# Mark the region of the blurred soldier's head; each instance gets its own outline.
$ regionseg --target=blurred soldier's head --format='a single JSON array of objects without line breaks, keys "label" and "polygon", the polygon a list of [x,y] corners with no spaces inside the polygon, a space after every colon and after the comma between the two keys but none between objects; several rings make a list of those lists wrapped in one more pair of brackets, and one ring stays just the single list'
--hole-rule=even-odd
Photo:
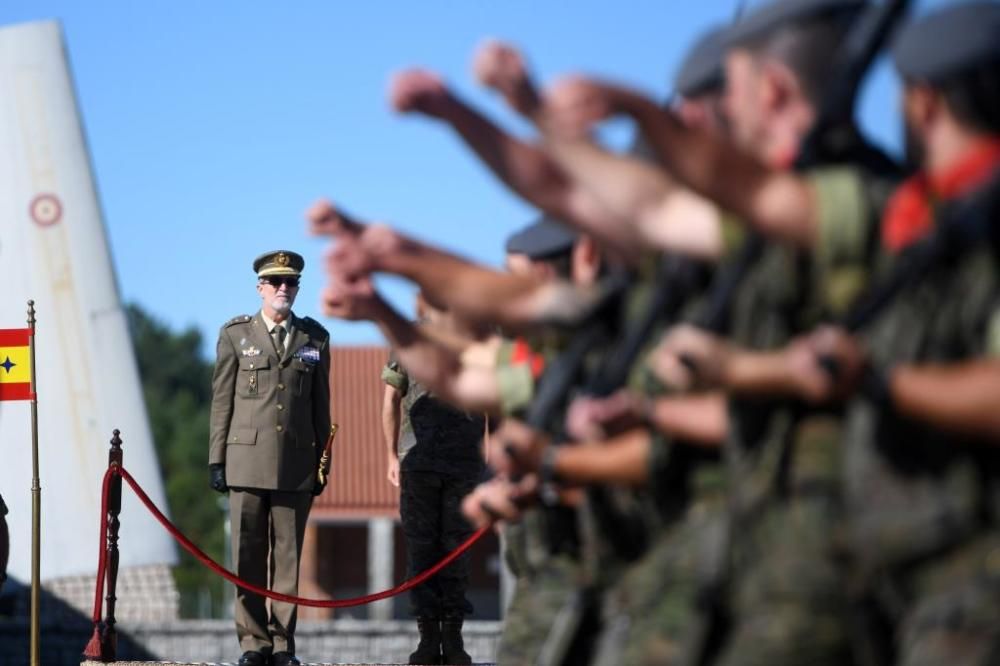
[{"label": "blurred soldier's head", "polygon": [[725,63],[726,93],[724,105],[731,132],[738,144],[769,163],[779,164],[793,161],[803,139],[815,122],[825,87],[833,68],[834,60],[849,30],[867,4],[859,0],[773,0],[750,12],[727,31],[728,48]]},{"label": "blurred soldier's head", "polygon": [[543,280],[567,279],[581,286],[593,284],[600,274],[602,262],[599,250],[591,238],[554,219],[545,216],[510,236],[506,244],[506,265],[509,272],[519,275],[530,275]]},{"label": "blurred soldier's head", "polygon": [[904,84],[903,106],[906,134],[907,159],[911,166],[937,170],[947,166],[978,141],[1000,137],[1000,4],[993,2],[971,2],[951,6],[928,15],[904,27],[898,35],[893,48],[893,58]]},{"label": "blurred soldier's head", "polygon": [[262,300],[262,310],[273,320],[277,314],[283,319],[290,312],[299,288],[299,281],[304,265],[304,258],[295,252],[287,251],[272,251],[259,256],[253,263],[253,270],[258,274],[257,291]]}]

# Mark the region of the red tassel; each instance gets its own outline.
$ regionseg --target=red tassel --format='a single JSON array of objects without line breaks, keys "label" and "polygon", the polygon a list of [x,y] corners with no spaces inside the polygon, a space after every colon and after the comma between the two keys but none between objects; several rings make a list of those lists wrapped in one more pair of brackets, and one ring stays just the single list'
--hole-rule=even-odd
[{"label": "red tassel", "polygon": [[89,660],[99,661],[103,661],[101,645],[100,629],[97,623],[95,623],[93,633],[84,650],[83,657]]}]

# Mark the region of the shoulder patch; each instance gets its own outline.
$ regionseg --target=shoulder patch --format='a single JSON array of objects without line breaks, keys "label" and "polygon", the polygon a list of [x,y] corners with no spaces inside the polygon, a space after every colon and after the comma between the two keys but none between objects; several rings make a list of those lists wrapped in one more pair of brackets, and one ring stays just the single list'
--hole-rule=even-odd
[{"label": "shoulder patch", "polygon": [[227,328],[236,324],[249,322],[253,318],[249,315],[240,315],[233,318],[224,324],[222,328]]}]

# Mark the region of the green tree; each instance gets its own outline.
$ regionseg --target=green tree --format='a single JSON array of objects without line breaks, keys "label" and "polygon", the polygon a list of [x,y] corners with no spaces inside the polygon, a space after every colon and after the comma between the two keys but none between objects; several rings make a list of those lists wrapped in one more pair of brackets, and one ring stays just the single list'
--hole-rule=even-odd
[{"label": "green tree", "polygon": [[[207,465],[212,364],[201,356],[203,335],[193,327],[177,334],[145,311],[134,303],[126,308],[154,441],[165,483],[171,518],[183,533],[220,564],[224,555],[223,515],[218,503],[219,495],[209,490]],[[221,579],[181,548],[180,563],[173,572],[180,595],[182,617],[197,617],[203,613],[202,601],[208,589],[212,615],[221,609],[227,592]]]}]

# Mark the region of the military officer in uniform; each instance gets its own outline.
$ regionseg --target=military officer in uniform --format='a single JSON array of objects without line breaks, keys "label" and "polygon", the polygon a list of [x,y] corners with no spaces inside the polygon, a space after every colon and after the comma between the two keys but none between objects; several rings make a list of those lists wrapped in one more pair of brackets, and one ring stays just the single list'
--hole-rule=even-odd
[{"label": "military officer in uniform", "polygon": [[[304,262],[300,255],[286,250],[262,254],[252,263],[262,304],[255,316],[240,315],[227,322],[220,331],[213,382],[209,460],[211,488],[230,495],[232,542],[236,572],[246,582],[292,596],[297,593],[300,557],[307,516],[314,496],[321,493],[326,482],[316,474],[331,425],[329,374],[330,368],[329,333],[311,318],[298,318],[292,311]],[[293,603],[272,602],[269,613],[262,596],[237,588],[235,619],[241,650],[240,666],[296,666],[294,636],[297,608]]]}]

